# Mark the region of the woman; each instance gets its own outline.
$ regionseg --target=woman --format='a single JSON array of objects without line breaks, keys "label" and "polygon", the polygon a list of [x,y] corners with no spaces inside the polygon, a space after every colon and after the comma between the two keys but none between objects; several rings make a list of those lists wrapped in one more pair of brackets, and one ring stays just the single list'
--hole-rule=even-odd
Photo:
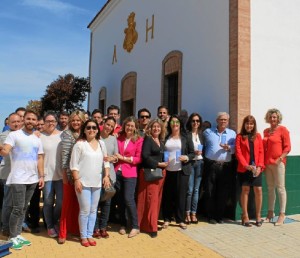
[{"label": "woman", "polygon": [[195,157],[193,161],[192,166],[191,174],[189,179],[187,195],[186,204],[186,223],[188,224],[190,223],[197,224],[198,220],[196,215],[197,211],[199,195],[199,191],[202,177],[202,172],[203,162],[202,151],[203,143],[201,127],[202,125],[202,117],[197,113],[192,113],[188,119],[186,126],[190,136],[192,139],[195,152]]},{"label": "woman", "polygon": [[84,113],[81,111],[74,111],[69,118],[69,128],[62,133],[62,160],[63,182],[63,200],[60,221],[59,237],[58,242],[60,244],[64,244],[66,239],[67,234],[67,230],[74,234],[79,234],[79,228],[78,221],[73,217],[77,217],[79,213],[79,208],[77,199],[74,187],[74,183],[71,174],[70,167],[70,160],[72,149],[80,133],[81,128],[85,120]]},{"label": "woman", "polygon": [[44,153],[44,177],[45,184],[43,190],[43,194],[44,202],[43,209],[45,221],[47,225],[48,235],[51,237],[58,237],[59,226],[58,224],[61,212],[63,195],[63,183],[62,179],[61,158],[61,136],[62,132],[56,129],[58,119],[55,113],[49,111],[44,117],[45,124],[44,126],[44,130],[41,134],[41,140],[43,145]]},{"label": "woman", "polygon": [[266,180],[268,188],[268,213],[265,221],[271,222],[274,216],[274,209],[276,196],[275,192],[275,188],[277,188],[279,199],[280,211],[278,219],[275,225],[279,226],[283,224],[285,219],[286,200],[285,177],[286,156],[291,151],[291,146],[289,132],[286,127],[280,125],[282,119],[282,115],[279,110],[274,108],[268,110],[265,117],[265,121],[270,124],[270,127],[264,130],[264,136],[263,140],[264,150],[264,156],[266,169],[265,170]]},{"label": "woman", "polygon": [[139,234],[139,228],[138,223],[136,206],[135,199],[135,192],[137,180],[137,166],[141,161],[141,153],[143,141],[143,138],[139,136],[138,131],[138,122],[136,118],[132,116],[125,118],[123,123],[120,135],[117,140],[118,144],[119,153],[117,153],[118,162],[115,167],[116,175],[116,187],[120,194],[120,213],[121,227],[119,231],[121,235],[126,235],[126,226],[125,207],[127,211],[128,218],[131,223],[131,230],[128,236],[130,238],[134,237]]},{"label": "woman", "polygon": [[[164,182],[164,178],[154,181],[150,182],[144,181],[144,169],[141,169],[139,174],[138,195],[137,208],[138,206],[138,220],[140,229],[145,232],[148,232],[152,238],[157,237],[157,223],[159,215],[161,201],[162,195],[162,190]],[[163,169],[163,174],[165,177],[165,169],[169,162],[163,162],[163,158],[164,144],[163,145],[165,127],[163,123],[160,119],[155,119],[150,121],[146,129],[146,133],[143,144],[142,151],[142,167],[147,168],[154,169],[159,168]]]},{"label": "woman", "polygon": [[177,115],[172,115],[168,122],[168,130],[169,134],[166,138],[165,149],[168,153],[169,158],[169,162],[166,168],[166,177],[163,192],[163,213],[164,223],[163,228],[167,228],[173,216],[174,212],[176,221],[182,229],[186,229],[187,225],[185,224],[186,198],[188,187],[189,179],[192,169],[192,160],[195,158],[194,147],[191,137],[185,134],[182,122],[179,120]]},{"label": "woman", "polygon": [[78,219],[80,229],[81,245],[85,247],[92,246],[96,246],[96,243],[92,237],[97,214],[97,209],[101,191],[103,163],[105,172],[103,179],[103,183],[104,187],[109,186],[110,182],[109,177],[110,163],[104,161],[104,158],[107,154],[105,144],[100,139],[100,133],[99,126],[96,121],[89,119],[84,123],[77,141],[73,148],[70,163],[70,167],[74,181],[76,194],[78,199],[80,210]]},{"label": "woman", "polygon": [[[115,185],[116,179],[116,175],[114,170],[114,166],[113,164],[117,162],[117,158],[115,154],[118,153],[118,147],[117,140],[115,136],[113,136],[113,132],[116,124],[116,120],[112,117],[109,117],[104,120],[103,128],[100,133],[100,138],[105,144],[107,151],[107,155],[104,160],[110,163],[110,176],[111,180]],[[93,237],[97,238],[108,238],[109,236],[106,230],[110,212],[111,201],[110,199],[103,202],[99,202],[99,207],[101,211],[99,222],[97,218],[96,221]]]},{"label": "woman", "polygon": [[249,115],[244,118],[242,126],[240,132],[236,138],[236,156],[238,163],[237,169],[239,182],[242,188],[241,196],[240,197],[242,209],[242,225],[248,227],[252,226],[249,221],[248,210],[247,212],[248,202],[248,198],[251,185],[254,191],[255,197],[256,219],[256,226],[262,226],[261,214],[262,200],[262,172],[264,168],[264,164],[263,145],[261,135],[257,132],[256,119],[251,115]]}]

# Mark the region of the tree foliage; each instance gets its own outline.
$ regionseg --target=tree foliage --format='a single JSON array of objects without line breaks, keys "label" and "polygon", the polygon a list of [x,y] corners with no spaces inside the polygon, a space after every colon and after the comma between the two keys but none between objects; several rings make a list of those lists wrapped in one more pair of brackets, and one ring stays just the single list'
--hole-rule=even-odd
[{"label": "tree foliage", "polygon": [[72,74],[67,74],[64,76],[60,76],[54,81],[49,85],[47,87],[45,95],[41,98],[42,106],[42,112],[49,110],[60,112],[60,111],[65,110],[69,112],[78,109],[82,108],[82,103],[85,101],[87,94],[90,90],[89,78],[80,77],[76,77]]},{"label": "tree foliage", "polygon": [[34,111],[39,115],[41,115],[42,106],[42,102],[39,100],[32,100],[28,101],[28,103],[26,107],[26,109],[29,109]]}]

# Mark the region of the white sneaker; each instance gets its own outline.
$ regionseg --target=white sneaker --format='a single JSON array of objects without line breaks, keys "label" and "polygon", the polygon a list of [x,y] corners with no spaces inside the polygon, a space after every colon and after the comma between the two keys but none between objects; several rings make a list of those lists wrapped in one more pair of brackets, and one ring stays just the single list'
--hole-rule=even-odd
[{"label": "white sneaker", "polygon": [[16,236],[15,238],[10,238],[9,240],[13,245],[11,247],[12,249],[17,250],[21,250],[23,246],[18,240]]},{"label": "white sneaker", "polygon": [[19,243],[23,246],[30,246],[31,244],[31,242],[20,235],[19,235],[16,237]]}]

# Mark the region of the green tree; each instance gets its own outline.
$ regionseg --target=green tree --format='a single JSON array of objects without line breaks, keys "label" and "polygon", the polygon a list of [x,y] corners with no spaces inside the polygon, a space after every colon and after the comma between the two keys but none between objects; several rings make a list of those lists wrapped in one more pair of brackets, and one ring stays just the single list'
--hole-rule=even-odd
[{"label": "green tree", "polygon": [[49,85],[47,87],[45,95],[41,98],[42,104],[42,111],[44,112],[48,110],[51,110],[59,112],[65,110],[69,112],[78,109],[82,108],[82,103],[85,101],[87,94],[90,90],[89,78],[80,77],[76,77],[72,74],[67,74],[64,76],[60,76],[54,81]]},{"label": "green tree", "polygon": [[34,111],[39,115],[43,115],[41,114],[42,106],[42,102],[39,100],[32,100],[28,101],[28,105],[27,103],[26,109],[29,109]]}]

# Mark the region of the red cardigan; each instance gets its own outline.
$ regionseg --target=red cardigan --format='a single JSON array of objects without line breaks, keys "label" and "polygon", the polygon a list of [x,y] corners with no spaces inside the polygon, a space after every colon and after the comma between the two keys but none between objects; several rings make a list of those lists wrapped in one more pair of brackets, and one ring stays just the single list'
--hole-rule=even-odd
[{"label": "red cardigan", "polygon": [[[250,160],[250,149],[249,144],[248,137],[244,137],[240,134],[238,134],[236,138],[236,152],[235,150],[236,157],[238,161],[238,165],[237,170],[239,173],[243,173],[247,171],[246,166],[251,165],[249,164]],[[254,142],[254,154],[255,162],[257,167],[261,167],[262,171],[264,168],[264,157],[263,144],[261,136],[259,133],[257,133]]]}]

